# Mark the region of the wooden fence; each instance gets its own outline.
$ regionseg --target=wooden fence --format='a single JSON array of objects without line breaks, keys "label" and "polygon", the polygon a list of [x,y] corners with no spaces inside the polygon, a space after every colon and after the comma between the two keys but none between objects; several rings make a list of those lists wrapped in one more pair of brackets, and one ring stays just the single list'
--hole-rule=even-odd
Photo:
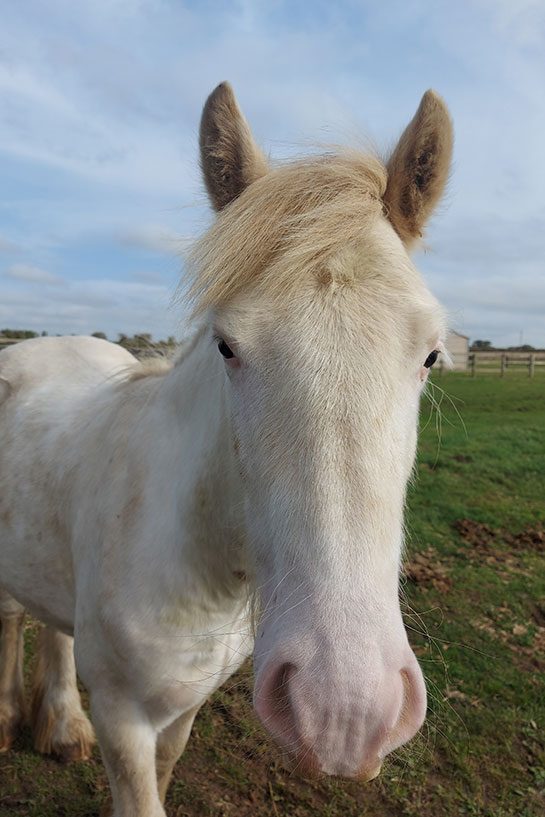
[{"label": "wooden fence", "polygon": [[[537,371],[541,370],[545,371],[545,351],[527,352],[493,350],[495,351],[477,351],[469,353],[467,370],[474,378],[477,374],[486,373],[494,373],[501,377],[509,376],[510,371],[521,373],[525,371],[529,377],[533,377]],[[441,374],[450,372],[442,363],[439,370]]]}]

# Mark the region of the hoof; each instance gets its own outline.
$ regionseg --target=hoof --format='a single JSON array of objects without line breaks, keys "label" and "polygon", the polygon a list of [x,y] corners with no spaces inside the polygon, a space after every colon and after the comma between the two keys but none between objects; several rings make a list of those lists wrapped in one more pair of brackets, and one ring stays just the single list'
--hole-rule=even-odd
[{"label": "hoof", "polygon": [[80,762],[88,760],[90,758],[92,750],[92,743],[79,743],[52,745],[51,749],[51,753],[60,763],[67,764]]},{"label": "hoof", "polygon": [[23,725],[24,719],[19,713],[8,718],[0,718],[0,752],[8,751],[19,734],[20,728]]},{"label": "hoof", "polygon": [[61,718],[56,717],[53,709],[44,706],[37,712],[33,713],[34,746],[37,751],[55,756],[61,763],[70,763],[84,761],[90,757],[95,740],[93,729],[89,721],[82,713],[72,717],[68,717],[65,712]]},{"label": "hoof", "polygon": [[14,741],[16,737],[18,732],[17,728],[13,729],[8,725],[6,726],[0,726],[0,752],[4,752],[9,750]]}]

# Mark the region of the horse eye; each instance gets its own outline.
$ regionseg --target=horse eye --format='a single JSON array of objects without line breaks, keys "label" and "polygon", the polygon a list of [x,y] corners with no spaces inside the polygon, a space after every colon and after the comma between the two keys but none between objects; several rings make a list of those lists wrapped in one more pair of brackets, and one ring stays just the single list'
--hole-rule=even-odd
[{"label": "horse eye", "polygon": [[428,356],[425,362],[424,363],[424,367],[429,369],[430,368],[434,365],[437,360],[437,358],[439,353],[437,350],[433,350]]},{"label": "horse eye", "polygon": [[222,338],[218,343],[218,349],[222,355],[226,359],[230,359],[234,357],[234,353],[231,349]]}]

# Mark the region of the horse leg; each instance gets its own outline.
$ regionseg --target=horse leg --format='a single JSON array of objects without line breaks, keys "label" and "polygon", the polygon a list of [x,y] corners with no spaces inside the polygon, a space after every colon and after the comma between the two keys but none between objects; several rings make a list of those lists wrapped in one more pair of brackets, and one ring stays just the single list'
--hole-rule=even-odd
[{"label": "horse leg", "polygon": [[[174,766],[183,752],[189,737],[195,717],[200,707],[196,707],[182,715],[160,733],[157,739],[156,750],[156,761],[157,785],[160,802],[164,804],[167,789]],[[109,801],[101,813],[101,817],[110,817],[114,814],[112,801]]]},{"label": "horse leg", "polygon": [[82,761],[89,757],[95,740],[92,727],[82,708],[77,684],[73,648],[73,638],[51,627],[45,627],[39,635],[37,660],[34,672],[31,708],[31,719],[34,735],[34,746],[40,752],[55,755],[64,762]]},{"label": "horse leg", "polygon": [[18,729],[25,718],[25,706],[23,676],[23,658],[24,654],[23,637],[24,607],[15,600],[4,590],[0,588],[0,752],[8,749],[17,735]]},{"label": "horse leg", "polygon": [[165,797],[172,772],[175,764],[183,752],[189,737],[195,717],[200,707],[195,707],[182,715],[160,733],[157,740],[156,757],[157,783],[160,801],[164,804]]},{"label": "horse leg", "polygon": [[123,696],[118,687],[112,686],[91,691],[91,707],[92,717],[110,784],[113,804],[109,804],[101,811],[101,817],[165,817],[158,792],[156,770],[156,751],[157,733],[136,700]]}]

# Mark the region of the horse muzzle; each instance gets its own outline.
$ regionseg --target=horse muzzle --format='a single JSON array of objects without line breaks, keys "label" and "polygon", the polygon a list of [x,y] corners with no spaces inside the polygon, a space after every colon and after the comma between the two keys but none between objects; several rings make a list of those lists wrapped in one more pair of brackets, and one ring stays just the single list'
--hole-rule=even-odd
[{"label": "horse muzzle", "polygon": [[305,648],[273,650],[257,671],[254,695],[254,706],[263,725],[281,749],[287,754],[294,769],[305,776],[314,777],[324,774],[367,781],[377,776],[386,755],[411,739],[423,724],[426,710],[426,690],[421,670],[408,643],[395,667],[390,659],[386,666],[376,653],[355,661],[354,649],[342,659],[337,650],[317,651],[313,657],[305,658]]}]

